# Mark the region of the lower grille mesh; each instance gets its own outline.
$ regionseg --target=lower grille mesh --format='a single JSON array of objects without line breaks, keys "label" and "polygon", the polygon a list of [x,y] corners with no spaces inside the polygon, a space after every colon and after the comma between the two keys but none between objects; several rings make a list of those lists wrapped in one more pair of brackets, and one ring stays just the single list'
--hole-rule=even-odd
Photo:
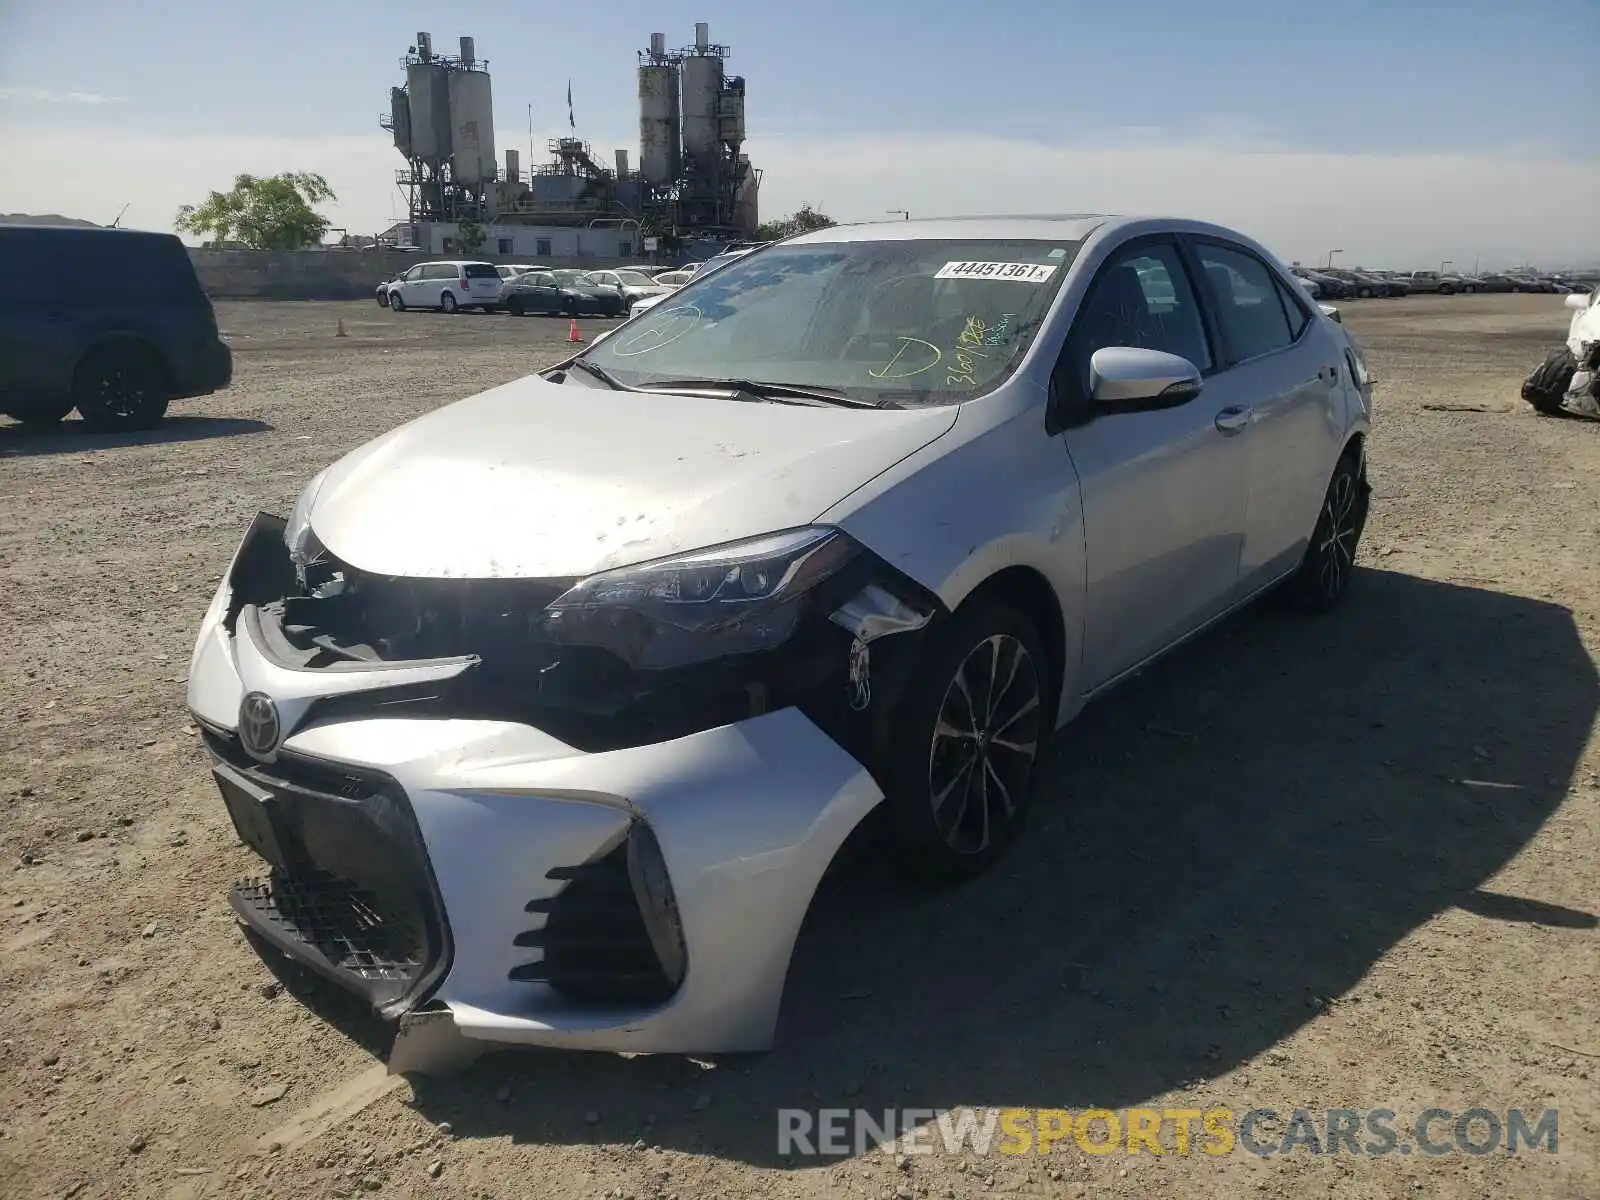
[{"label": "lower grille mesh", "polygon": [[400,917],[382,912],[377,897],[330,873],[307,867],[241,882],[235,896],[266,921],[319,952],[330,964],[372,983],[394,983],[396,994],[415,978],[423,963],[425,942],[422,932]]}]

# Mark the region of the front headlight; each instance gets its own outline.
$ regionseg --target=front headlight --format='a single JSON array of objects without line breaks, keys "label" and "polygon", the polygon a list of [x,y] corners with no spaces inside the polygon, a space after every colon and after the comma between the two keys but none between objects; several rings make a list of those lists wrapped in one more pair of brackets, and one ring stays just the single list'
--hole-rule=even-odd
[{"label": "front headlight", "polygon": [[324,469],[311,480],[298,497],[287,521],[284,532],[284,542],[302,584],[306,566],[313,562],[323,551],[311,528],[310,519],[311,510],[328,473],[328,469]]},{"label": "front headlight", "polygon": [[606,572],[582,580],[546,607],[545,631],[555,643],[601,647],[638,669],[663,669],[775,648],[793,634],[805,595],[856,557],[859,547],[843,533],[828,527],[806,527],[716,547],[677,557]]}]

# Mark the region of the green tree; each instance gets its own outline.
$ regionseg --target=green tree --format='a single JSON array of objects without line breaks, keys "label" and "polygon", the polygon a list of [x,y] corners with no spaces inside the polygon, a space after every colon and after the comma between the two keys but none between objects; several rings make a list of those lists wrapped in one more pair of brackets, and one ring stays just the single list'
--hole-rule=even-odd
[{"label": "green tree", "polygon": [[291,250],[319,244],[332,223],[313,209],[315,205],[337,199],[323,175],[311,173],[284,173],[270,178],[239,174],[229,192],[212,191],[202,205],[182,205],[175,220],[176,230],[205,238],[207,245],[239,244],[252,249]]},{"label": "green tree", "polygon": [[830,227],[838,223],[833,219],[805,202],[796,212],[782,219],[763,223],[757,227],[755,234],[756,240],[767,241],[777,240],[800,233]]},{"label": "green tree", "polygon": [[457,243],[461,252],[469,254],[477,253],[485,243],[487,239],[487,234],[478,222],[471,220],[464,220],[458,225]]}]

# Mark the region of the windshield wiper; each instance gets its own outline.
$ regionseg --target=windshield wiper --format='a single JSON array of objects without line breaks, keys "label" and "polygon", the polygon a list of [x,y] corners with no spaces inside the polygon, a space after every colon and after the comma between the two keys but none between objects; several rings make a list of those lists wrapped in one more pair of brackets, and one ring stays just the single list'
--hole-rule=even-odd
[{"label": "windshield wiper", "polygon": [[657,391],[668,391],[680,389],[727,389],[781,402],[786,398],[814,401],[835,406],[862,408],[897,408],[902,406],[893,401],[879,402],[857,399],[838,389],[739,379],[680,379],[664,380],[641,386],[638,390]]},{"label": "windshield wiper", "polygon": [[568,364],[568,369],[577,368],[598,379],[614,390],[633,390],[628,388],[602,367],[587,360],[579,358],[572,361]]}]

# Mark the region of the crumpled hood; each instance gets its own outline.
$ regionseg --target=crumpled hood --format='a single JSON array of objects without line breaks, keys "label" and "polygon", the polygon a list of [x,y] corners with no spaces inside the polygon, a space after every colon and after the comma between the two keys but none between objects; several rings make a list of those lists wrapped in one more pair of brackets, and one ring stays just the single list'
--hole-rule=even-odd
[{"label": "crumpled hood", "polygon": [[330,467],[310,510],[311,527],[332,555],[366,572],[417,577],[573,577],[806,524],[864,483],[948,431],[957,419],[956,406],[900,410],[826,408],[608,390],[576,383],[559,385],[531,376],[436,410],[357,449]]}]

